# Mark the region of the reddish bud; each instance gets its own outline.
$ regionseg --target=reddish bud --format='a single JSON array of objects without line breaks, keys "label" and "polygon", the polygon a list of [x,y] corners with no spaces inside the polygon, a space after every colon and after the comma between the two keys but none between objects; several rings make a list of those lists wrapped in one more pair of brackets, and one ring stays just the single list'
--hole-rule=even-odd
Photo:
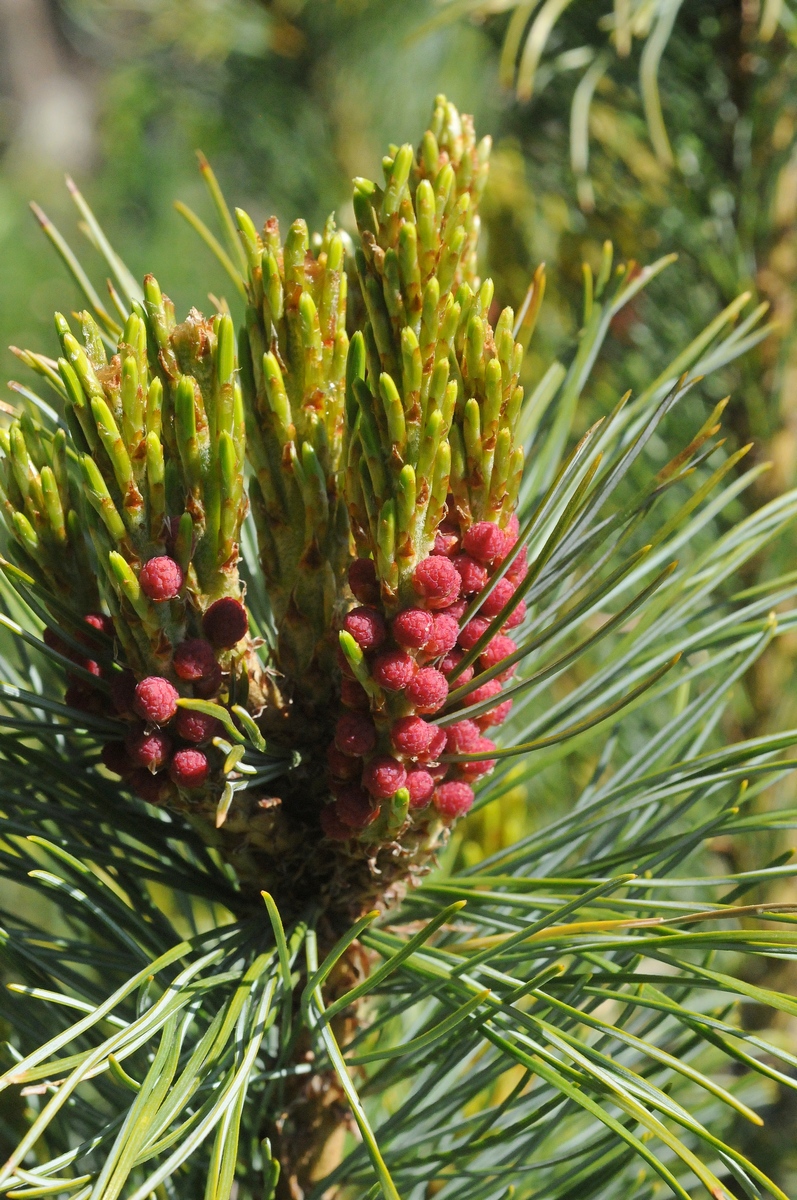
[{"label": "reddish bud", "polygon": [[392,797],[406,782],[407,773],[403,764],[394,758],[384,755],[377,755],[368,762],[364,768],[362,780],[364,786],[375,799],[386,799]]},{"label": "reddish bud", "polygon": [[342,703],[347,707],[356,711],[367,712],[370,707],[368,694],[357,680],[344,677],[341,681],[340,690]]},{"label": "reddish bud", "polygon": [[427,749],[421,757],[422,761],[427,764],[436,761],[445,751],[447,747],[447,731],[437,726],[433,726],[434,733]]},{"label": "reddish bud", "polygon": [[521,600],[506,620],[501,630],[510,630],[520,625],[525,618],[527,609],[525,602]]},{"label": "reddish bud", "polygon": [[468,719],[464,719],[449,727],[447,731],[447,748],[450,753],[469,753],[475,749],[480,737],[480,731],[475,722]]},{"label": "reddish bud", "polygon": [[406,652],[402,650],[381,652],[375,659],[372,666],[372,675],[375,681],[383,688],[390,691],[399,691],[411,681],[417,670],[417,666],[413,658]]},{"label": "reddish bud", "polygon": [[158,730],[148,732],[142,728],[129,733],[125,743],[127,752],[132,763],[137,768],[144,769],[154,774],[163,768],[168,761],[172,747],[171,739],[164,733]]},{"label": "reddish bud", "polygon": [[[458,649],[452,649],[443,659],[439,665],[439,669],[448,676],[464,657],[464,653]],[[471,680],[474,674],[474,668],[471,664],[463,670],[457,677],[455,682],[457,686],[463,685]]]},{"label": "reddish bud", "polygon": [[453,820],[467,813],[472,806],[474,799],[473,789],[466,783],[451,781],[439,785],[434,794],[434,803],[437,810],[442,816]]},{"label": "reddish bud", "polygon": [[409,793],[410,799],[410,808],[415,809],[425,807],[431,799],[434,791],[435,781],[431,773],[424,768],[416,767],[408,771],[405,785]]},{"label": "reddish bud", "polygon": [[174,669],[179,678],[191,682],[211,676],[214,672],[217,666],[216,656],[212,646],[207,640],[198,638],[190,638],[179,644],[175,650],[173,660]]},{"label": "reddish bud", "polygon": [[224,649],[231,649],[244,637],[248,630],[248,616],[244,605],[239,601],[231,597],[224,597],[214,602],[203,615],[203,628],[206,635],[214,646]]},{"label": "reddish bud", "polygon": [[417,757],[422,754],[428,749],[436,728],[418,716],[407,716],[398,719],[392,726],[390,735],[392,743],[397,752],[408,757]]},{"label": "reddish bud", "polygon": [[151,559],[142,566],[139,575],[139,583],[144,594],[150,599],[156,602],[163,602],[176,598],[182,588],[184,579],[181,567],[174,559],[168,556],[159,556]]},{"label": "reddish bud", "polygon": [[461,583],[459,574],[451,561],[444,556],[431,556],[419,563],[413,574],[413,585],[417,593],[426,599],[428,607],[432,609],[442,609],[454,602],[459,595]]},{"label": "reddish bud", "polygon": [[438,711],[443,705],[448,695],[448,683],[444,675],[437,668],[426,667],[418,671],[405,690],[406,697],[420,713],[432,713]]},{"label": "reddish bud", "polygon": [[213,699],[218,693],[222,683],[222,671],[220,666],[217,662],[210,673],[201,679],[195,681],[193,685],[194,696],[199,699]]},{"label": "reddish bud", "polygon": [[480,611],[483,617],[492,618],[496,616],[515,593],[515,587],[509,579],[503,577],[495,585],[492,591],[482,602]]},{"label": "reddish bud", "polygon": [[431,613],[425,610],[417,608],[411,608],[400,612],[393,621],[392,626],[393,637],[399,646],[406,649],[419,649],[424,647],[433,634],[435,619]]},{"label": "reddish bud", "polygon": [[209,741],[214,737],[223,735],[224,728],[221,722],[212,716],[191,709],[179,709],[175,724],[175,730],[178,736],[184,740],[195,744],[199,744]]},{"label": "reddish bud", "polygon": [[342,822],[336,811],[336,806],[334,803],[324,807],[321,811],[319,819],[323,834],[330,839],[341,841],[349,840],[353,835],[353,830]]},{"label": "reddish bud", "polygon": [[[475,779],[487,774],[496,766],[496,759],[484,759],[484,760],[465,762],[458,764],[460,774],[467,779]],[[467,753],[489,752],[495,750],[495,743],[488,738],[480,737],[477,742]]]},{"label": "reddish bud", "polygon": [[478,687],[471,692],[467,698],[468,705],[474,705],[493,698],[501,693],[501,682],[497,679],[491,679]]},{"label": "reddish bud", "polygon": [[506,572],[506,577],[517,586],[524,580],[528,572],[527,559],[527,549],[525,544],[520,550],[512,563],[508,568]]},{"label": "reddish bud", "polygon": [[85,623],[92,627],[92,628],[110,638],[114,637],[114,625],[112,619],[108,615],[100,613],[91,613],[84,617]]},{"label": "reddish bud", "polygon": [[475,559],[482,563],[489,564],[500,558],[505,546],[505,536],[499,526],[491,522],[483,521],[475,524],[468,529],[463,538],[463,549]]},{"label": "reddish bud", "polygon": [[361,606],[350,611],[343,620],[343,629],[350,634],[363,651],[377,648],[385,641],[386,631],[384,618],[378,610],[369,607]]},{"label": "reddish bud", "polygon": [[335,742],[340,752],[353,757],[361,757],[370,752],[376,744],[376,731],[371,721],[362,714],[352,712],[343,714],[337,721],[335,736]]},{"label": "reddish bud", "polygon": [[357,758],[344,754],[333,742],[328,747],[326,752],[328,766],[332,776],[341,780],[348,781],[360,777],[361,765]]},{"label": "reddish bud", "polygon": [[370,559],[358,558],[351,563],[348,573],[349,586],[356,599],[363,604],[375,604],[379,602],[380,594],[374,561]]},{"label": "reddish bud", "polygon": [[513,706],[513,700],[507,699],[497,706],[476,718],[476,722],[481,730],[501,724],[507,717]]},{"label": "reddish bud", "polygon": [[145,769],[140,769],[133,772],[126,782],[132,791],[141,799],[148,803],[155,805],[164,803],[170,798],[172,791],[168,780],[164,774],[153,775]]},{"label": "reddish bud", "polygon": [[353,829],[362,829],[372,822],[378,815],[378,811],[368,793],[361,787],[357,785],[348,785],[338,791],[337,798],[333,807],[338,818],[345,825]]},{"label": "reddish bud", "polygon": [[470,595],[480,592],[486,585],[488,578],[487,568],[467,554],[459,554],[452,561],[461,578],[461,590],[463,594]]},{"label": "reddish bud", "polygon": [[467,601],[463,599],[457,600],[445,607],[444,611],[446,615],[452,617],[455,621],[460,622],[467,608]]},{"label": "reddish bud", "polygon": [[179,787],[189,790],[199,788],[205,783],[210,770],[208,759],[202,751],[195,749],[181,749],[176,752],[169,767],[169,774],[174,783]]},{"label": "reddish bud", "polygon": [[489,627],[490,622],[484,617],[477,616],[467,623],[460,631],[458,639],[459,645],[466,651],[472,648],[486,632]]},{"label": "reddish bud", "polygon": [[450,557],[456,553],[459,547],[460,539],[458,528],[448,522],[443,522],[439,527],[436,533],[432,554]]},{"label": "reddish bud", "polygon": [[177,711],[178,692],[167,679],[157,676],[149,676],[136,685],[132,709],[141,719],[151,724],[164,725],[173,718]]},{"label": "reddish bud", "polygon": [[[510,637],[500,634],[491,640],[489,644],[482,652],[480,656],[480,663],[484,669],[488,669],[496,665],[505,659],[517,649],[516,643]],[[516,669],[516,664],[510,666],[497,677],[502,680],[509,679]]]},{"label": "reddish bud", "polygon": [[433,631],[424,646],[425,654],[435,658],[446,654],[452,650],[456,644],[459,633],[459,626],[457,620],[447,612],[435,614],[433,620]]}]

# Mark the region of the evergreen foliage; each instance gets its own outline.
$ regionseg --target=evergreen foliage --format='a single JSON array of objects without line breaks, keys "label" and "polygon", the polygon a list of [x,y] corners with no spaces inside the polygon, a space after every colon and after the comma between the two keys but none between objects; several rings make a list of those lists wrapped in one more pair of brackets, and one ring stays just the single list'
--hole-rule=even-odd
[{"label": "evergreen foliage", "polygon": [[[566,360],[521,374],[545,287],[538,270],[519,313],[498,309],[474,257],[489,147],[441,96],[419,148],[390,147],[382,185],[356,180],[357,250],[330,225],[314,240],[297,221],[283,243],[273,220],[259,233],[243,211],[235,223],[206,167],[226,246],[187,211],[248,302],[238,353],[227,307],[180,322],[151,276],[140,291],[76,191],[79,212],[115,281],[106,306],[57,230],[41,219],[94,312],[79,314],[82,344],[59,316],[60,359],[20,352],[52,394],[19,384],[20,410],[2,440],[3,571],[2,865],[26,902],[3,914],[3,955],[12,982],[0,997],[9,1032],[2,1113],[4,1195],[107,1198],[351,1196],[654,1196],[785,1194],[733,1144],[732,1120],[754,1122],[768,1082],[794,1088],[794,1055],[745,1028],[738,1006],[748,1000],[794,1016],[793,997],[749,981],[749,964],[796,954],[792,907],[756,898],[757,889],[794,871],[782,857],[741,875],[712,872],[704,842],[793,827],[796,814],[758,801],[790,768],[794,729],[727,744],[721,722],[734,686],[772,641],[795,625],[791,579],[738,591],[743,566],[791,528],[797,495],[783,494],[716,536],[719,518],[761,471],[734,472],[746,449],[723,455],[717,404],[701,427],[681,416],[683,396],[767,337],[760,310],[735,300],[653,377],[576,438],[594,367],[617,318],[670,263],[631,270],[606,243],[597,273],[585,266],[582,329]],[[441,854],[465,809],[498,805],[523,789],[535,827],[475,865]],[[461,656],[429,639],[380,653],[380,640],[406,610],[454,620]],[[543,771],[577,748],[592,767],[578,792],[552,814],[540,802]],[[414,718],[447,732],[442,745],[398,748],[398,723]],[[373,739],[356,753],[340,732],[340,698]],[[652,471],[647,451],[663,430],[680,443],[667,465]],[[412,685],[426,671],[449,682],[439,702]],[[408,777],[427,774],[436,790],[418,801]],[[450,736],[473,723],[478,743]],[[201,780],[179,754],[203,759]],[[498,747],[480,735],[499,721]],[[198,738],[185,716],[209,720]]]}]

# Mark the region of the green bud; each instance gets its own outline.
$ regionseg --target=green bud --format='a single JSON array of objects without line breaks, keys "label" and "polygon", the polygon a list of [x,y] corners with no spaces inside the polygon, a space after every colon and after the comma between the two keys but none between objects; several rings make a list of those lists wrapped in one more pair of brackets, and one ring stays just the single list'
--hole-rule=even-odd
[{"label": "green bud", "polygon": [[66,333],[62,338],[62,344],[65,356],[73,368],[80,382],[82,390],[89,399],[95,398],[104,399],[104,392],[86,353],[71,333]]},{"label": "green bud", "polygon": [[450,484],[452,457],[450,442],[442,442],[435,460],[430,499],[427,510],[424,531],[424,552],[434,539],[435,533],[445,513]]},{"label": "green bud", "polygon": [[146,475],[149,509],[150,536],[153,541],[158,541],[162,538],[165,513],[165,474],[163,448],[157,433],[151,432],[146,436]]},{"label": "green bud", "polygon": [[15,511],[10,515],[17,539],[23,549],[38,562],[40,557],[40,546],[38,537],[32,526],[24,514]]},{"label": "green bud", "polygon": [[55,476],[51,468],[45,465],[41,472],[41,484],[44,507],[50,529],[56,542],[63,546],[67,543],[67,535],[64,514],[58,487]]},{"label": "green bud", "polygon": [[435,207],[435,196],[432,186],[427,179],[419,183],[416,193],[417,232],[419,252],[419,268],[422,283],[426,283],[433,275],[439,248],[439,238]]},{"label": "green bud", "polygon": [[399,474],[396,484],[396,537],[397,555],[400,567],[415,561],[415,547],[413,543],[413,532],[416,498],[416,484],[415,471],[411,465],[405,464]]},{"label": "green bud", "polygon": [[175,418],[178,447],[186,479],[191,489],[199,489],[202,471],[197,434],[195,403],[195,381],[189,376],[183,376],[179,379],[175,392]]},{"label": "green bud", "polygon": [[218,452],[221,488],[220,534],[218,552],[218,561],[220,568],[231,559],[238,538],[243,481],[243,464],[238,462],[232,437],[226,432],[221,432],[218,442]]},{"label": "green bud", "polygon": [[372,410],[373,398],[367,384],[362,379],[354,379],[353,384],[355,397],[358,401],[360,422],[359,431],[375,497],[380,504],[387,494],[387,483],[383,460],[383,451],[379,434]]},{"label": "green bud", "polygon": [[381,209],[382,219],[385,220],[397,213],[406,188],[413,162],[413,150],[411,145],[405,144],[396,153],[383,199]]},{"label": "green bud", "polygon": [[440,155],[438,143],[434,134],[431,130],[427,130],[422,137],[420,154],[421,162],[423,169],[427,176],[433,178],[437,175],[439,168],[439,161]]},{"label": "green bud", "polygon": [[434,349],[438,338],[440,315],[439,303],[440,299],[440,290],[438,280],[433,276],[429,280],[424,289],[422,309],[421,327],[419,343],[424,371],[430,369],[427,364],[434,354]]},{"label": "green bud", "polygon": [[275,325],[282,319],[284,311],[284,293],[276,257],[270,249],[265,249],[262,256],[262,270],[264,294],[268,307],[268,322]]},{"label": "green bud", "polygon": [[354,392],[354,379],[365,380],[365,345],[362,333],[358,330],[354,333],[348,347],[348,353],[346,363],[346,417],[347,425],[353,427],[357,412],[357,402]]},{"label": "green bud", "polygon": [[470,519],[471,514],[467,483],[467,469],[464,445],[459,427],[454,423],[449,431],[448,442],[450,449],[450,487],[458,509],[462,513],[466,520]]},{"label": "green bud", "polygon": [[421,487],[427,486],[432,472],[435,459],[441,440],[443,429],[443,418],[440,410],[435,409],[428,413],[420,443],[417,467],[417,477],[421,482]]},{"label": "green bud", "polygon": [[401,285],[407,319],[414,332],[418,334],[422,300],[421,277],[418,253],[418,236],[416,224],[406,221],[400,228],[398,247],[398,262]]},{"label": "green bud", "polygon": [[317,391],[322,389],[324,384],[321,330],[316,306],[310,294],[306,292],[301,295],[298,307],[304,366],[304,397],[310,397]]},{"label": "green bud", "polygon": [[123,360],[121,370],[121,389],[122,423],[125,443],[130,454],[134,455],[144,436],[144,410],[143,391],[140,387],[138,365],[132,354]]},{"label": "green bud", "polygon": [[155,434],[159,439],[161,435],[162,419],[163,388],[160,380],[156,376],[150,383],[147,396],[146,415],[146,424],[147,432]]},{"label": "green bud", "polygon": [[403,405],[394,381],[388,373],[382,373],[379,380],[379,388],[387,422],[387,427],[393,454],[398,453],[404,459],[406,452],[406,429]]},{"label": "green bud", "polygon": [[410,796],[407,788],[400,788],[388,803],[387,819],[385,829],[385,841],[391,841],[398,837],[407,820]]},{"label": "green bud", "polygon": [[69,362],[64,358],[59,358],[58,363],[59,372],[65,388],[67,404],[67,420],[74,416],[78,427],[89,449],[93,451],[98,447],[99,443],[96,427],[81,385],[76,373]]},{"label": "green bud", "polygon": [[276,419],[276,431],[281,447],[295,438],[295,429],[292,422],[292,416],[290,404],[285,387],[281,370],[274,354],[269,352],[263,357],[263,365],[266,393],[270,408]]},{"label": "green bud", "polygon": [[400,330],[407,322],[408,318],[405,310],[398,256],[395,250],[391,248],[385,252],[383,268],[383,292],[388,313],[396,330]]},{"label": "green bud", "polygon": [[254,271],[260,264],[260,249],[258,236],[255,226],[248,214],[240,208],[236,208],[235,212],[240,240],[244,250],[250,273]]},{"label": "green bud", "polygon": [[399,574],[396,559],[396,509],[395,502],[391,499],[385,501],[380,510],[377,535],[377,574],[390,593],[395,594],[398,588]]},{"label": "green bud", "polygon": [[114,541],[120,542],[125,538],[126,532],[124,523],[115,506],[106,484],[94,460],[88,455],[82,455],[80,459],[80,465],[85,484],[87,498],[89,502],[101,518],[106,528]]},{"label": "green bud", "polygon": [[499,430],[497,437],[490,484],[490,496],[489,503],[490,515],[496,515],[501,513],[504,499],[506,493],[511,463],[512,445],[512,436],[509,429],[505,428]]},{"label": "green bud", "polygon": [[439,172],[435,180],[434,187],[435,213],[438,229],[450,209],[452,197],[456,195],[454,170],[450,163],[446,163]]},{"label": "green bud", "polygon": [[377,231],[377,220],[371,199],[374,184],[371,184],[371,193],[360,184],[356,185],[352,197],[356,223],[361,233],[370,233],[376,235]]},{"label": "green bud", "polygon": [[147,600],[142,591],[138,580],[132,569],[122,555],[114,550],[108,553],[108,560],[111,576],[122,595],[126,598],[137,615],[143,620],[148,621],[151,616]]},{"label": "green bud", "polygon": [[286,293],[290,296],[294,290],[303,291],[305,286],[305,266],[309,245],[307,226],[303,220],[299,219],[292,223],[284,246],[284,272]]},{"label": "green bud", "polygon": [[361,648],[349,633],[342,630],[339,634],[339,642],[341,649],[357,680],[370,695],[382,699],[382,691],[370,675],[368,664]]},{"label": "green bud", "polygon": [[127,504],[128,493],[135,487],[133,479],[131,460],[113,416],[106,402],[95,398],[90,402],[98,433],[110,461],[118,485]]}]

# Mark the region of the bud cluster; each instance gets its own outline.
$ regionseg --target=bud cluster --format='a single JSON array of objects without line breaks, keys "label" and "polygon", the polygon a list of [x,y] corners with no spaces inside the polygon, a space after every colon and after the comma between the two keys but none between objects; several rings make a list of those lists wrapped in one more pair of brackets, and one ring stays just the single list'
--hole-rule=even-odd
[{"label": "bud cluster", "polygon": [[[513,313],[507,308],[491,326],[492,283],[477,284],[473,254],[478,200],[486,176],[489,142],[476,144],[471,124],[441,97],[417,155],[405,145],[384,160],[385,187],[358,180],[354,204],[362,240],[357,265],[368,315],[364,336],[353,337],[348,361],[346,493],[358,557],[350,569],[349,585],[359,605],[344,617],[341,633],[342,702],[351,710],[340,718],[328,758],[333,799],[321,818],[327,836],[377,842],[436,820],[446,826],[473,804],[473,782],[493,768],[493,744],[484,731],[504,720],[512,703],[499,701],[502,682],[515,668],[493,669],[517,648],[507,631],[523,619],[522,599],[512,600],[524,571],[522,551],[515,554],[508,571],[501,566],[519,536],[514,510],[524,458],[514,436],[523,393],[518,381],[523,349],[513,339]],[[465,706],[497,700],[475,720],[450,720],[462,702],[449,702],[449,687],[469,688]],[[457,764],[453,756],[486,754]],[[476,671],[491,673],[480,685]]]},{"label": "bud cluster", "polygon": [[[517,521],[513,516],[505,530],[491,522],[479,522],[462,531],[449,521],[440,527],[431,555],[417,565],[411,577],[415,600],[388,620],[380,606],[380,589],[374,560],[359,557],[349,569],[349,585],[359,604],[344,618],[339,661],[342,670],[341,699],[350,711],[339,718],[334,739],[327,752],[334,801],[322,814],[322,825],[328,836],[344,839],[359,833],[368,841],[373,835],[368,828],[380,815],[380,804],[399,795],[398,804],[406,803],[410,818],[430,805],[445,824],[468,811],[473,802],[472,782],[490,772],[495,762],[488,758],[449,765],[440,761],[443,755],[489,753],[496,746],[483,732],[505,721],[513,701],[500,701],[501,684],[514,674],[514,663],[479,684],[479,674],[496,667],[518,648],[507,632],[522,622],[526,608],[520,599],[498,632],[489,637],[491,621],[510,603],[527,570],[522,547],[504,575],[500,567],[517,542]],[[448,709],[449,679],[456,671],[459,685],[473,684],[465,702],[468,706],[498,700],[473,720],[465,718],[442,727],[433,720]],[[488,586],[499,573],[477,616],[463,623],[466,609]],[[464,656],[480,644],[477,662],[462,667]]]},{"label": "bud cluster", "polygon": [[268,219],[260,236],[246,213],[237,209],[238,226],[248,266],[246,327],[242,335],[241,366],[247,413],[247,452],[253,471],[252,503],[259,543],[260,561],[277,630],[277,662],[306,702],[323,702],[331,680],[332,650],[328,637],[349,558],[347,510],[339,485],[343,429],[344,385],[347,353],[345,243],[331,218],[311,248],[305,221],[294,221],[283,245],[276,217]]},{"label": "bud cluster", "polygon": [[66,701],[71,707],[106,716],[110,707],[124,723],[120,738],[103,747],[103,761],[148,800],[165,802],[208,785],[218,793],[224,756],[209,745],[222,729],[214,718],[180,705],[197,700],[239,704],[257,683],[247,639],[248,619],[237,567],[241,524],[245,513],[243,399],[237,382],[234,328],[226,313],[207,320],[194,310],[181,326],[152,276],[145,279],[143,302],[134,301],[110,358],[106,349],[109,340],[87,312],[79,314],[83,340],[76,338],[64,316],[55,316],[62,354],[50,376],[63,401],[72,446],[61,429],[52,434],[26,415],[0,436],[3,510],[17,560],[43,593],[47,610],[44,644],[69,662]]}]

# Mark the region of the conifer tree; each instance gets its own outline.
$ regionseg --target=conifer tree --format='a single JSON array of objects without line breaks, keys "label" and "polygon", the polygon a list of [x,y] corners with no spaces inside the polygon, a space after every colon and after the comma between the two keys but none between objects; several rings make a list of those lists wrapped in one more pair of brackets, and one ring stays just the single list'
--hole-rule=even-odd
[{"label": "conifer tree", "polygon": [[[569,362],[527,379],[522,364],[542,302],[545,273],[537,271],[517,315],[478,276],[479,215],[491,144],[441,95],[420,143],[389,148],[382,182],[354,181],[355,245],[329,222],[319,237],[229,212],[205,163],[227,250],[189,213],[247,301],[238,338],[227,306],[180,320],[152,275],[137,286],[74,187],[81,218],[115,278],[104,303],[58,230],[40,217],[92,310],[55,319],[61,357],[18,351],[53,396],[19,383],[20,412],[0,438],[0,481],[7,550],[1,565],[6,675],[0,745],[3,874],[59,907],[3,913],[3,954],[10,979],[0,1009],[8,1025],[1,1194],[105,1199],[364,1196],[654,1195],[661,1180],[674,1195],[784,1194],[729,1138],[730,1116],[757,1122],[755,1080],[790,1082],[791,1054],[744,1029],[734,1003],[744,997],[793,1015],[792,997],[745,981],[743,956],[795,954],[788,907],[749,898],[749,890],[792,869],[780,859],[740,878],[711,875],[700,856],[704,839],[789,825],[794,814],[762,811],[751,801],[787,770],[795,731],[725,745],[717,727],[731,687],[778,633],[793,628],[791,581],[733,598],[739,567],[790,526],[797,496],[788,493],[706,543],[701,531],[758,472],[732,473],[747,448],[722,457],[718,406],[662,469],[650,471],[645,449],[685,395],[767,332],[754,315],[741,336],[730,307],[636,396],[624,396],[578,440],[572,434],[593,366],[615,318],[669,262],[631,270],[606,243],[597,275],[585,268],[584,325]],[[453,855],[459,822],[522,787],[537,827],[473,868]],[[593,773],[558,815],[535,810],[535,779],[560,753],[587,746]]]}]

